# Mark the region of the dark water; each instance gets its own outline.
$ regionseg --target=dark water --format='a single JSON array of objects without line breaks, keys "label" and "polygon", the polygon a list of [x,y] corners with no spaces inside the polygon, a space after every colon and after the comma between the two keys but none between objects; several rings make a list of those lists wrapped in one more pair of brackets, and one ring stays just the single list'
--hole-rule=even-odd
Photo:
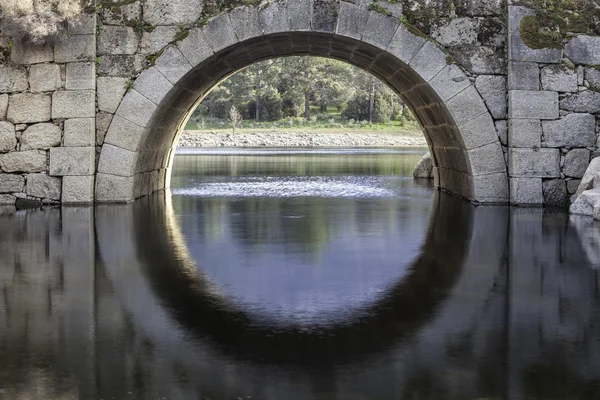
[{"label": "dark water", "polygon": [[399,151],[284,154],[276,151],[254,155],[223,152],[211,155],[183,155],[176,157],[171,193],[161,193],[125,206],[51,209],[0,215],[0,399],[502,399],[600,399],[600,228],[591,221],[544,210],[477,207],[434,191],[428,184],[416,183],[409,176],[421,154]]}]

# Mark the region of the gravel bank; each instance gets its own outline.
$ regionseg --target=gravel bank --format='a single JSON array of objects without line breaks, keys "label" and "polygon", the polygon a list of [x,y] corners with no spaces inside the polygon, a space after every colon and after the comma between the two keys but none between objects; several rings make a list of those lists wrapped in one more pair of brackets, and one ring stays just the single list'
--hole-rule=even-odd
[{"label": "gravel bank", "polygon": [[243,133],[216,133],[193,131],[184,131],[178,144],[179,147],[303,147],[308,146],[339,147],[369,147],[392,146],[401,147],[418,146],[423,147],[427,145],[423,136],[407,136],[396,134],[372,132],[368,133],[359,132],[345,133],[315,133],[283,132]]}]

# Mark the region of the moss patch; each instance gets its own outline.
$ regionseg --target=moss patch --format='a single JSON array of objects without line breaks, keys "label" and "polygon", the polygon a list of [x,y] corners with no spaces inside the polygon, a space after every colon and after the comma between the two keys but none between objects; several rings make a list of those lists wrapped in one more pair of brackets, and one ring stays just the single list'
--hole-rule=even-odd
[{"label": "moss patch", "polygon": [[563,45],[563,35],[558,31],[549,29],[549,28],[540,27],[539,18],[533,15],[531,16],[526,16],[522,18],[520,26],[520,34],[521,38],[526,45],[533,49],[542,49],[546,48],[557,49],[562,49]]},{"label": "moss patch", "polygon": [[385,8],[380,5],[379,5],[377,1],[371,3],[368,8],[370,11],[374,11],[388,16],[392,16],[392,13]]}]

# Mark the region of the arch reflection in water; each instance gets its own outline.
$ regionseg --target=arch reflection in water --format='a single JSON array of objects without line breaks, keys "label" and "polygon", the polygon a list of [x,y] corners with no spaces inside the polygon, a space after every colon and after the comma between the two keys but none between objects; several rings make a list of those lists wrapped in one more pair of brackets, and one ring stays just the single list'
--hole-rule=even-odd
[{"label": "arch reflection in water", "polygon": [[209,398],[420,398],[453,399],[480,398],[592,398],[597,393],[599,348],[597,272],[583,253],[576,233],[583,228],[559,214],[501,208],[477,208],[445,196],[435,198],[431,220],[421,251],[406,275],[369,305],[368,313],[307,332],[292,324],[271,330],[264,320],[254,323],[257,316],[226,296],[194,264],[168,202],[158,196],[129,206],[54,210],[4,216],[1,229],[0,308],[0,343],[3,361],[0,365],[0,387],[8,398],[23,398],[34,391],[48,397],[115,398],[196,398],[203,395]]}]

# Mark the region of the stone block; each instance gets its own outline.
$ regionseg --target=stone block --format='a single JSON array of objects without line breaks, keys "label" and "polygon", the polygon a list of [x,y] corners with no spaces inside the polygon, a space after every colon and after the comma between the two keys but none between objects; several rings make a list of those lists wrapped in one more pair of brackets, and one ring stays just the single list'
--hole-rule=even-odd
[{"label": "stone block", "polygon": [[29,174],[27,177],[27,186],[26,193],[30,196],[40,198],[45,198],[53,200],[60,200],[61,194],[61,187],[62,183],[60,177],[51,177],[44,173],[40,174]]},{"label": "stone block", "polygon": [[495,131],[494,122],[489,114],[490,113],[481,113],[478,117],[471,119],[459,126],[460,134],[465,145],[466,149],[472,149],[498,141]]},{"label": "stone block", "polygon": [[509,187],[506,172],[493,174],[481,175],[472,177],[473,191],[473,195],[472,200],[483,203],[499,203],[501,204],[508,203],[509,199]]},{"label": "stone block", "polygon": [[506,165],[502,149],[499,142],[497,142],[473,149],[467,151],[471,167],[471,171],[473,175],[481,175],[506,172]]},{"label": "stone block", "polygon": [[388,47],[387,51],[394,55],[408,65],[426,42],[425,38],[413,34],[402,24],[400,24]]},{"label": "stone block", "polygon": [[87,62],[80,63],[68,63],[66,67],[66,90],[83,90],[90,89],[92,90],[96,88],[96,72],[95,63]]},{"label": "stone block", "polygon": [[59,63],[63,63],[83,61],[94,61],[96,54],[96,36],[92,34],[90,35],[84,35],[62,36],[55,46],[54,57],[55,62]]},{"label": "stone block", "polygon": [[508,77],[508,90],[540,90],[540,75],[539,64],[532,62],[519,62],[511,61],[508,65],[509,70]]},{"label": "stone block", "polygon": [[541,121],[536,119],[511,119],[508,123],[508,143],[509,147],[526,148],[537,148],[541,147],[542,129]]},{"label": "stone block", "polygon": [[0,121],[0,153],[12,151],[15,149],[17,142],[16,136],[15,127],[12,123],[4,121]]},{"label": "stone block", "polygon": [[600,202],[600,189],[594,189],[592,190],[587,190],[581,193],[576,199],[570,207],[569,212],[575,215],[582,215],[592,217],[594,216],[594,209]]},{"label": "stone block", "polygon": [[513,90],[509,90],[509,118],[514,119],[536,119],[549,120],[559,118],[559,110],[558,93],[547,91]]},{"label": "stone block", "polygon": [[54,92],[52,96],[52,119],[71,118],[94,118],[96,111],[96,94],[94,90],[78,90],[76,91],[62,91]]},{"label": "stone block", "polygon": [[[473,54],[465,53],[470,56],[467,61],[471,64],[471,72],[475,74],[506,74],[506,66],[504,48],[502,47],[480,46],[475,46]],[[464,55],[459,53],[458,55],[464,58]]]},{"label": "stone block", "polygon": [[143,32],[140,44],[140,52],[144,54],[152,54],[156,53],[169,44],[174,38],[180,29],[176,26],[156,26],[151,32]]},{"label": "stone block", "polygon": [[503,146],[507,146],[508,144],[508,124],[506,120],[499,120],[494,122],[497,134],[500,140],[500,141]]},{"label": "stone block", "polygon": [[582,113],[596,114],[600,113],[600,93],[591,90],[587,90],[570,96],[560,101],[560,108],[564,110]]},{"label": "stone block", "polygon": [[38,64],[30,66],[29,77],[29,84],[31,92],[44,92],[59,90],[62,86],[61,70],[59,64]]},{"label": "stone block", "polygon": [[572,149],[566,154],[565,159],[565,163],[562,171],[565,176],[569,177],[578,178],[582,178],[584,175],[590,162],[590,151],[586,149]]},{"label": "stone block", "polygon": [[507,90],[506,77],[498,75],[481,75],[476,78],[475,85],[494,119],[505,119],[507,115]]},{"label": "stone block", "polygon": [[139,39],[135,31],[132,27],[124,26],[102,25],[100,28],[98,42],[98,55],[132,55],[136,53],[139,43]]},{"label": "stone block", "polygon": [[194,22],[200,19],[203,8],[203,0],[146,0],[143,4],[143,13],[144,21],[154,26],[159,25],[180,25]]},{"label": "stone block", "polygon": [[599,70],[595,68],[586,68],[585,71],[585,80],[588,82],[590,89],[600,92],[600,70]]},{"label": "stone block", "polygon": [[575,194],[581,182],[581,180],[579,179],[573,179],[566,182],[567,184],[567,190],[569,194],[570,195]]},{"label": "stone block", "polygon": [[147,61],[145,56],[141,54],[134,55],[106,55],[99,57],[99,65],[97,68],[97,73],[106,76],[125,77],[129,78],[136,75],[145,68]]},{"label": "stone block", "polygon": [[135,90],[131,90],[126,95],[117,110],[116,114],[140,126],[145,127],[150,120],[157,107],[154,103],[144,97]]},{"label": "stone block", "polygon": [[365,7],[360,7],[351,3],[342,1],[340,4],[337,27],[336,28],[336,32],[338,35],[350,37],[359,40],[361,39],[369,19],[370,13]]},{"label": "stone block", "polygon": [[11,174],[4,174],[0,173],[0,193],[15,193],[22,192],[24,188],[25,184],[25,180],[23,176],[19,175]]},{"label": "stone block", "polygon": [[509,175],[512,177],[547,178],[557,178],[560,174],[560,153],[558,149],[531,149],[509,148]]},{"label": "stone block", "polygon": [[600,65],[600,37],[584,35],[578,35],[571,39],[565,46],[565,53],[568,58],[574,62],[579,64],[596,65]]},{"label": "stone block", "polygon": [[313,31],[326,32],[334,32],[336,28],[340,9],[340,2],[335,0],[317,0],[313,2],[311,27]]},{"label": "stone block", "polygon": [[162,100],[173,87],[173,86],[155,67],[150,67],[141,74],[135,81],[133,88],[139,93],[157,105],[159,105]]},{"label": "stone block", "polygon": [[29,150],[31,151],[13,152],[5,154],[0,154],[0,169],[5,172],[45,172],[47,169],[47,157],[45,151]]},{"label": "stone block", "polygon": [[[232,45],[237,42],[237,37],[235,36],[235,32],[231,24],[228,14],[222,14],[210,20],[203,30],[207,44],[208,43],[215,53]],[[283,6],[277,3],[273,3],[265,9],[273,10]],[[287,26],[285,19],[283,19],[283,23]],[[278,15],[277,18],[282,18],[282,15]],[[272,21],[272,25],[278,25],[274,23],[274,21]]]},{"label": "stone block", "polygon": [[387,48],[395,34],[400,23],[400,19],[377,12],[371,12],[364,32],[362,37],[362,41],[369,43],[381,49],[387,49]]},{"label": "stone block", "polygon": [[596,129],[595,118],[592,114],[578,113],[567,115],[559,120],[542,122],[542,124],[546,147],[580,147],[593,146],[596,141]]},{"label": "stone block", "polygon": [[543,194],[542,178],[510,178],[510,203],[516,205],[542,205],[544,201]]},{"label": "stone block", "polygon": [[137,125],[129,121],[118,115],[115,115],[113,119],[105,139],[105,143],[106,143],[132,151],[138,150],[144,133],[144,128]]},{"label": "stone block", "polygon": [[54,58],[53,54],[52,47],[44,44],[34,44],[24,41],[14,41],[10,56],[12,63],[19,65],[27,65],[48,62],[52,62]]},{"label": "stone block", "polygon": [[98,172],[101,173],[127,177],[135,175],[135,171],[138,153],[120,148],[107,143],[105,143],[102,149],[102,151],[98,166]]},{"label": "stone block", "polygon": [[28,83],[27,72],[24,67],[20,67],[0,66],[0,93],[10,93],[26,91],[28,88]]},{"label": "stone block", "polygon": [[96,118],[96,146],[101,146],[104,142],[105,137],[111,123],[113,115],[108,113],[97,113]]},{"label": "stone block", "polygon": [[95,147],[56,147],[50,149],[50,176],[68,176],[93,175],[95,171]]},{"label": "stone block", "polygon": [[63,146],[68,147],[90,147],[95,146],[95,118],[75,118],[73,119],[69,119],[64,122]]},{"label": "stone block", "polygon": [[17,198],[15,196],[8,194],[1,194],[0,197],[0,204],[1,206],[5,206],[9,205],[14,206]]},{"label": "stone block", "polygon": [[475,18],[461,17],[463,18],[454,18],[438,26],[433,26],[432,28],[431,37],[443,46],[466,46],[478,44],[478,37],[480,21]]},{"label": "stone block", "polygon": [[533,15],[533,11],[521,6],[508,6],[509,26],[509,50],[510,57],[509,61],[526,61],[544,63],[559,63],[562,57],[562,50],[546,48],[542,49],[532,49],[524,43],[520,36],[521,19],[525,16]]},{"label": "stone block", "polygon": [[[259,18],[258,7],[249,6],[244,6],[242,7],[237,7],[230,12],[230,21],[239,41],[243,41],[247,39],[257,37],[262,35],[262,30]],[[301,16],[297,23],[298,30],[303,30],[303,22]],[[306,3],[303,1],[299,1],[297,7],[299,9]],[[308,19],[308,29],[310,29],[310,13]]]},{"label": "stone block", "polygon": [[[289,28],[294,31],[309,31],[311,28],[311,24],[313,0],[295,0],[297,1],[287,2],[287,7],[286,11]],[[236,27],[232,19],[232,24],[237,31]]]},{"label": "stone block", "polygon": [[7,111],[8,107],[9,97],[7,94],[0,94],[0,121],[6,119]]},{"label": "stone block", "polygon": [[[446,105],[453,117],[457,125],[460,125],[488,111],[483,101],[474,86],[470,86],[455,96],[446,103]],[[493,136],[495,136],[495,130],[492,129]]]},{"label": "stone block", "polygon": [[472,84],[461,68],[456,65],[452,64],[447,66],[430,81],[430,84],[442,101],[446,101],[453,97],[457,94]]},{"label": "stone block", "polygon": [[142,7],[140,1],[135,1],[127,4],[121,4],[117,7],[102,7],[100,11],[100,18],[102,23],[110,25],[119,25],[126,21],[131,21],[133,20],[142,21]]},{"label": "stone block", "polygon": [[75,35],[96,34],[96,13],[84,13],[78,17],[70,19],[67,23],[67,30],[70,35]]},{"label": "stone block", "polygon": [[41,94],[34,94],[25,93],[21,94],[15,94],[10,96],[7,114],[7,120],[8,120],[16,124],[25,123],[45,122],[51,119],[51,98],[49,95]]},{"label": "stone block", "polygon": [[110,203],[129,202],[134,200],[134,177],[124,177],[98,173],[96,177],[96,183],[95,198],[96,202],[105,203]]},{"label": "stone block", "polygon": [[192,67],[187,60],[176,46],[173,45],[168,47],[156,61],[154,66],[167,80],[173,84],[175,84],[188,72],[192,69]]},{"label": "stone block", "polygon": [[23,133],[20,138],[20,151],[28,150],[43,149],[48,149],[51,147],[59,146],[61,142],[62,134],[60,127],[55,125],[52,123],[39,123],[28,127]]},{"label": "stone block", "polygon": [[129,80],[127,78],[115,77],[97,77],[97,92],[98,110],[110,113],[115,113],[127,90],[126,85]]},{"label": "stone block", "polygon": [[577,72],[563,65],[550,65],[541,69],[541,77],[542,89],[545,90],[561,92],[576,92],[578,89],[577,76]]},{"label": "stone block", "polygon": [[447,56],[443,51],[436,47],[433,43],[428,41],[421,48],[410,62],[410,67],[422,77],[425,81],[429,81],[443,69],[447,64],[446,60]]},{"label": "stone block", "polygon": [[188,36],[184,39],[176,44],[178,48],[191,65],[196,66],[214,53],[209,43],[205,40],[205,36],[202,29],[198,28],[194,28],[189,31]]},{"label": "stone block", "polygon": [[95,180],[93,175],[87,176],[66,176],[62,178],[62,195],[61,200],[63,204],[90,204],[94,202],[94,186]]},{"label": "stone block", "polygon": [[555,179],[553,180],[547,180],[543,182],[543,193],[544,205],[548,207],[554,207],[565,208],[568,203],[568,196],[566,184],[565,180],[559,179]]}]

